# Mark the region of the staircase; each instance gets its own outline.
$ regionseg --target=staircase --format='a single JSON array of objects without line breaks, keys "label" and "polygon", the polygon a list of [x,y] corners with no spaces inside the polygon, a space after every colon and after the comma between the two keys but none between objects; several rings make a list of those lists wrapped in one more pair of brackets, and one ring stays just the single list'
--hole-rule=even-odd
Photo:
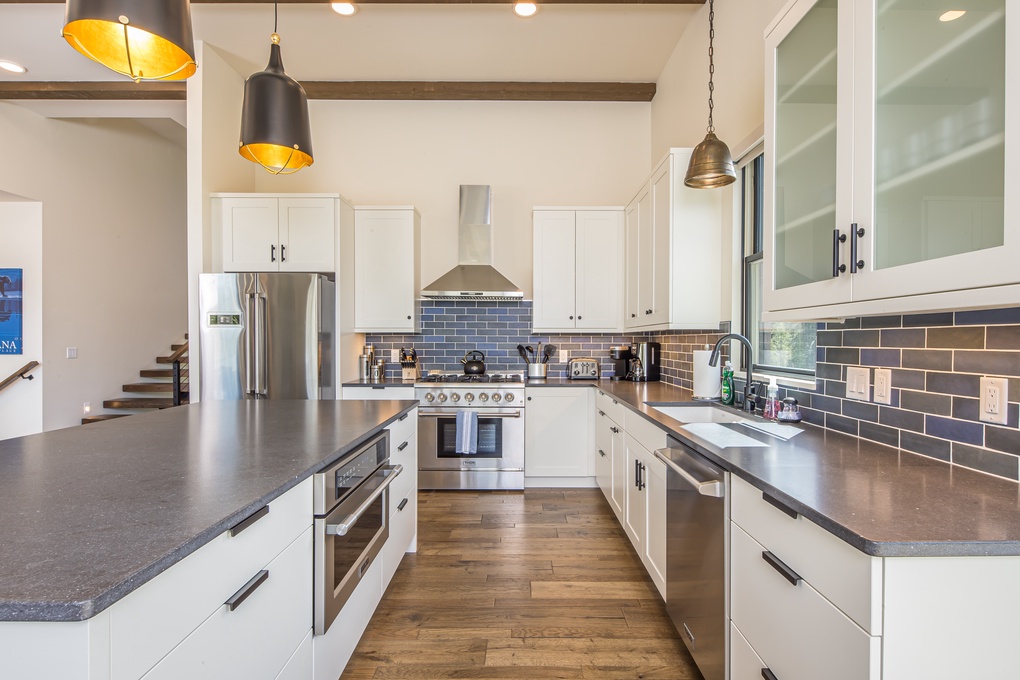
[{"label": "staircase", "polygon": [[[122,389],[126,396],[104,401],[103,409],[131,411],[126,413],[106,413],[87,416],[81,419],[82,424],[86,424],[124,417],[135,414],[132,412],[154,409],[163,409],[188,403],[189,380],[188,343],[186,334],[184,343],[171,345],[170,355],[156,357],[156,363],[164,367],[141,369],[138,376],[146,381],[122,385]],[[175,404],[175,371],[178,371],[179,402]]]}]

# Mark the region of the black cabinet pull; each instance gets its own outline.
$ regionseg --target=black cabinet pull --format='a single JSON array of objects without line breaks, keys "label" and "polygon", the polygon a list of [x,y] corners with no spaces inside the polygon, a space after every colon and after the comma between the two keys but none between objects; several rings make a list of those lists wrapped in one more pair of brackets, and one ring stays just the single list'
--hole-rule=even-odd
[{"label": "black cabinet pull", "polygon": [[832,276],[835,278],[846,271],[846,265],[841,265],[839,262],[839,243],[845,243],[847,238],[845,234],[841,234],[839,229],[835,228],[833,235],[833,263]]},{"label": "black cabinet pull", "polygon": [[599,415],[604,417],[606,415],[604,411],[600,410],[598,411]]},{"label": "black cabinet pull", "polygon": [[582,316],[580,315],[578,315],[577,319],[580,320],[582,319]]},{"label": "black cabinet pull", "polygon": [[863,260],[858,260],[858,239],[864,236],[865,232],[864,228],[859,228],[856,222],[852,224],[851,245],[851,257],[850,269],[851,273],[857,273],[859,269],[863,269],[865,264]]},{"label": "black cabinet pull", "polygon": [[645,480],[645,474],[647,467],[643,463],[639,463],[638,489],[642,490],[647,487]]},{"label": "black cabinet pull", "polygon": [[385,389],[385,386],[372,386],[372,389],[376,390],[380,390]]},{"label": "black cabinet pull", "polygon": [[768,668],[762,668],[761,673],[762,677],[766,680],[778,680],[777,676]]},{"label": "black cabinet pull", "polygon": [[631,313],[631,318],[635,318],[636,316],[636,314],[635,313]]},{"label": "black cabinet pull", "polygon": [[774,507],[793,519],[797,519],[799,515],[797,511],[791,508],[778,499],[765,492],[762,492],[762,499]]},{"label": "black cabinet pull", "polygon": [[605,452],[603,450],[599,449],[598,451],[601,456],[604,457],[606,456]]},{"label": "black cabinet pull", "polygon": [[794,571],[773,554],[768,551],[762,551],[762,558],[794,586],[798,585],[802,578]]},{"label": "black cabinet pull", "polygon": [[413,316],[409,315],[407,316],[407,320],[411,320]]},{"label": "black cabinet pull", "polygon": [[532,401],[532,397],[528,396],[530,397],[527,397],[527,401]]},{"label": "black cabinet pull", "polygon": [[271,262],[276,262],[276,254],[275,256],[276,251],[276,247],[275,245],[271,245]]},{"label": "black cabinet pull", "polygon": [[281,262],[285,262],[286,260],[285,252],[286,246],[281,244],[280,249],[281,258]]},{"label": "black cabinet pull", "polygon": [[236,536],[254,524],[269,513],[269,506],[267,505],[261,508],[251,515],[233,526],[228,530],[231,537]]},{"label": "black cabinet pull", "polygon": [[406,420],[408,418],[409,414],[406,413],[401,416],[397,419],[400,421]]},{"label": "black cabinet pull", "polygon": [[635,459],[635,478],[634,482],[636,487],[640,489],[639,485],[640,483],[640,461]]},{"label": "black cabinet pull", "polygon": [[408,445],[409,443],[410,442],[406,441],[404,442],[398,446],[398,451],[403,451]]},{"label": "black cabinet pull", "polygon": [[609,429],[614,433],[619,433],[620,431],[618,427],[617,427],[614,426]]},{"label": "black cabinet pull", "polygon": [[407,504],[408,502],[408,498],[404,498],[398,505],[397,509],[398,511],[402,511]]},{"label": "black cabinet pull", "polygon": [[236,609],[269,578],[269,570],[262,570],[224,603],[232,612]]},{"label": "black cabinet pull", "polygon": [[570,317],[569,315],[569,320],[573,320],[574,318],[575,317],[571,315]]}]

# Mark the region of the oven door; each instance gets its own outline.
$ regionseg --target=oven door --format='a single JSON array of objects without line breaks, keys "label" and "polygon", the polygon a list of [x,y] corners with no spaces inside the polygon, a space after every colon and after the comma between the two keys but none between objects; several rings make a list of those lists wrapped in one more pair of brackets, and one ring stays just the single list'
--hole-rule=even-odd
[{"label": "oven door", "polygon": [[355,589],[389,536],[389,500],[388,487],[402,471],[402,465],[381,468],[368,478],[328,515],[314,518],[315,547],[315,585],[314,634],[319,635],[325,633]]},{"label": "oven door", "polygon": [[524,421],[522,408],[494,408],[478,409],[478,442],[477,453],[470,454],[456,452],[456,409],[419,407],[419,469],[424,470],[453,470],[462,471],[485,470],[524,470]]}]

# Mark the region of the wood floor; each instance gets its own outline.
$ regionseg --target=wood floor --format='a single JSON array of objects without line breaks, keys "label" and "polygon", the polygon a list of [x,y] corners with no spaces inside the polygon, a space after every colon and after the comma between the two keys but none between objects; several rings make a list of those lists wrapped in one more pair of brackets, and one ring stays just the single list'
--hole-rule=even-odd
[{"label": "wood floor", "polygon": [[341,680],[377,678],[537,679],[574,678],[696,680],[699,674],[672,625],[657,592],[599,489],[555,490],[516,492],[420,492],[418,555],[406,555]]}]

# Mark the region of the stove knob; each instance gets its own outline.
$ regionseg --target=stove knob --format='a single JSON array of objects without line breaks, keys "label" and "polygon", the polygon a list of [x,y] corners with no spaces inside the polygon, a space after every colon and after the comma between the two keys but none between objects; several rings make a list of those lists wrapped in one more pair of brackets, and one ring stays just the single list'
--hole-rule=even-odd
[{"label": "stove knob", "polygon": [[489,398],[487,394],[485,393],[480,393],[479,396],[479,400],[482,402],[487,402]]},{"label": "stove knob", "polygon": [[505,397],[505,401],[508,403],[513,402],[516,396],[512,393],[506,393]]},{"label": "stove knob", "polygon": [[435,400],[435,395],[432,393],[427,393],[424,398],[426,402],[431,403]]},{"label": "stove knob", "polygon": [[451,395],[451,400],[455,403],[460,401],[460,394],[456,393],[455,393]]},{"label": "stove knob", "polygon": [[492,396],[492,400],[495,402],[499,402],[502,398],[500,394],[495,392]]},{"label": "stove knob", "polygon": [[475,397],[473,393],[467,392],[464,396],[465,400],[469,403],[473,402]]},{"label": "stove knob", "polygon": [[448,397],[445,393],[441,393],[438,397],[439,401],[442,403],[446,402]]}]

